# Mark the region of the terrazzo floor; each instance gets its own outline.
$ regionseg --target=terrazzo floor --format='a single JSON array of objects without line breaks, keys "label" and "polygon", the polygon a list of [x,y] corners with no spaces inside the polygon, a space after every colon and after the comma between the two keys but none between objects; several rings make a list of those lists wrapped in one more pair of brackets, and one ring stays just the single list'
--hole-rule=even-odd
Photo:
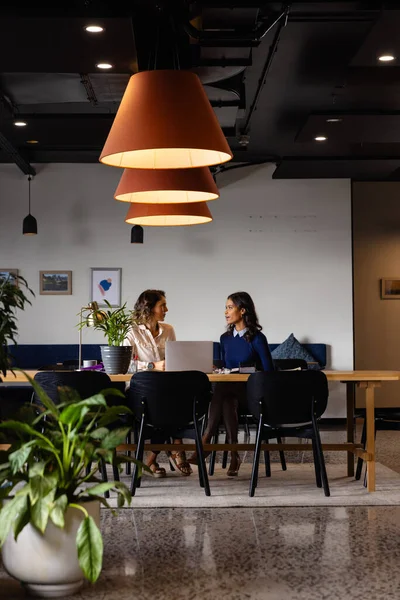
[{"label": "terrazzo floor", "polygon": [[[102,510],[102,527],[105,544],[103,571],[99,580],[94,586],[85,585],[73,598],[77,600],[186,600],[195,598],[206,600],[273,600],[400,599],[400,506],[372,507],[338,507],[245,508],[170,508],[119,510],[114,517],[109,510]],[[378,432],[378,461],[400,473],[397,447],[400,441],[399,432]],[[17,583],[0,570],[0,597],[15,600],[23,598],[24,592]],[[329,461],[343,460],[344,455],[332,454]]]}]

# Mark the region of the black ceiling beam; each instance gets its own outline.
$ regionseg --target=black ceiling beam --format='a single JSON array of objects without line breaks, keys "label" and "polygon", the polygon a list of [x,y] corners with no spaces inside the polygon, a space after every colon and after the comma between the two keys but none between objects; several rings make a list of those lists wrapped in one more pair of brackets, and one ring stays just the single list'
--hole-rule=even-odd
[{"label": "black ceiling beam", "polygon": [[36,176],[36,171],[29,162],[25,160],[15,147],[11,144],[5,136],[0,132],[0,147],[10,159],[10,162],[14,162],[20,169],[25,175],[29,175]]}]

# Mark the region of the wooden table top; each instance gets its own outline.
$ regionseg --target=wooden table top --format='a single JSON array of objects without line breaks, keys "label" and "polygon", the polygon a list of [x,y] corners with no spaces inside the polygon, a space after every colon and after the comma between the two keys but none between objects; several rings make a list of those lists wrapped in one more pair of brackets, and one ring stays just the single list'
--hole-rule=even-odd
[{"label": "wooden table top", "polygon": [[[358,370],[354,371],[336,370],[326,370],[325,373],[329,381],[334,381],[351,382],[396,381],[400,380],[400,371],[380,370]],[[207,376],[211,382],[234,382],[247,381],[249,374],[218,374],[214,373]],[[12,371],[8,371],[6,377],[0,375],[1,378],[4,383],[28,383],[23,371],[15,371],[13,375]],[[110,379],[115,382],[125,382],[130,381],[132,374],[122,374],[120,375],[110,375]],[[26,372],[32,379],[38,371],[31,370],[27,370]]]}]

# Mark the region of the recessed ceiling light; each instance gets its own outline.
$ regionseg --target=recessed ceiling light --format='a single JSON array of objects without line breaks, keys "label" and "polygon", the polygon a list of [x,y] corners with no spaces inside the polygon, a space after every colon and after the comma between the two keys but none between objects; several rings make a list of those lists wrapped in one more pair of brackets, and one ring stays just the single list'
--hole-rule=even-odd
[{"label": "recessed ceiling light", "polygon": [[103,27],[99,25],[92,24],[90,25],[85,26],[85,30],[88,32],[93,33],[99,33],[104,31],[104,27]]},{"label": "recessed ceiling light", "polygon": [[325,122],[330,123],[337,123],[342,121],[342,118],[329,118],[325,120],[327,121]]},{"label": "recessed ceiling light", "polygon": [[314,139],[319,142],[326,141],[327,139],[327,137],[325,136],[316,136]]},{"label": "recessed ceiling light", "polygon": [[378,56],[378,60],[382,62],[390,62],[394,60],[395,60],[396,57],[394,55],[390,54],[385,54]]},{"label": "recessed ceiling light", "polygon": [[100,69],[104,69],[105,70],[113,68],[113,65],[109,63],[99,63],[95,65],[97,66],[96,67]]},{"label": "recessed ceiling light", "polygon": [[31,144],[37,144],[40,142],[37,140],[31,139],[33,140],[27,140],[26,143]]},{"label": "recessed ceiling light", "polygon": [[14,125],[18,127],[24,127],[28,124],[24,121],[14,121]]}]

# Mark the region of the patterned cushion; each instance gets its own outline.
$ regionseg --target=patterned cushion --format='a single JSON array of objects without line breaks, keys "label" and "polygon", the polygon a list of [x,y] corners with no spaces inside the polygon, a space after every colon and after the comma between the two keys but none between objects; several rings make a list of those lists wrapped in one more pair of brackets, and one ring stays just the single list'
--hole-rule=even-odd
[{"label": "patterned cushion", "polygon": [[310,369],[314,369],[319,370],[320,366],[317,362],[313,355],[303,346],[300,343],[295,337],[292,332],[285,341],[272,351],[272,359],[302,359],[310,363],[317,363],[315,364],[309,364],[308,367]]}]

